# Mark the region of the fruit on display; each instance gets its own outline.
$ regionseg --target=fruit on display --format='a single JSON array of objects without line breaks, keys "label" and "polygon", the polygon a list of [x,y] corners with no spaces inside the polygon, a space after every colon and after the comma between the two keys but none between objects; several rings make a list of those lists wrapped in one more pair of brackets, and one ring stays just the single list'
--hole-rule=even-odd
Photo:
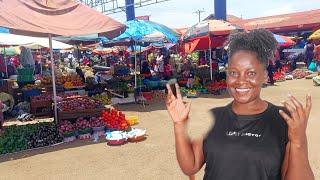
[{"label": "fruit on display", "polygon": [[27,91],[27,90],[40,89],[40,86],[35,84],[29,84],[25,85],[22,89],[22,90]]},{"label": "fruit on display", "polygon": [[61,111],[70,111],[79,110],[92,109],[101,108],[105,106],[100,102],[85,96],[74,96],[76,97],[72,97],[64,98],[61,103],[60,101],[58,104],[58,106]]},{"label": "fruit on display", "polygon": [[52,85],[52,77],[50,76],[42,76],[44,77],[40,78],[42,86],[43,85]]},{"label": "fruit on display", "polygon": [[292,74],[293,78],[299,79],[304,78],[310,74],[311,73],[307,73],[305,70],[299,69],[297,69],[293,71]]},{"label": "fruit on display", "polygon": [[62,85],[66,88],[70,88],[68,89],[73,88],[73,83],[69,81],[67,82],[66,82]]},{"label": "fruit on display", "polygon": [[31,135],[28,140],[27,147],[29,149],[41,147],[43,147],[56,144],[62,142],[63,140],[63,138],[59,133],[56,126],[53,124],[49,124],[51,125],[45,125],[41,126],[33,133]]},{"label": "fruit on display", "polygon": [[191,97],[189,98],[194,97],[198,97],[199,95],[198,91],[194,89],[188,89],[187,94],[186,94],[188,98]]},{"label": "fruit on display", "polygon": [[91,128],[91,124],[88,122],[90,121],[88,121],[82,117],[81,117],[77,119],[75,125],[77,129],[82,129],[82,130]]},{"label": "fruit on display", "polygon": [[48,101],[52,101],[52,94],[41,94],[41,95],[30,97],[32,102],[41,102]]},{"label": "fruit on display", "polygon": [[90,121],[91,127],[100,127],[105,126],[105,124],[102,117],[91,117],[89,121]]},{"label": "fruit on display", "polygon": [[63,86],[66,88],[67,88],[71,89],[69,88],[84,86],[84,85],[80,76],[76,74],[72,74],[74,75],[68,75],[57,77],[57,84],[65,85]]},{"label": "fruit on display", "polygon": [[221,81],[219,82],[212,82],[207,85],[206,84],[206,88],[210,91],[213,91],[222,90],[227,88],[227,85],[225,81]]},{"label": "fruit on display", "polygon": [[99,101],[103,103],[105,105],[110,105],[111,104],[111,100],[107,95],[97,94],[91,97],[91,98],[97,101]]},{"label": "fruit on display", "polygon": [[279,81],[277,82],[284,81],[286,80],[285,73],[281,71],[277,72],[274,72],[273,77],[274,81]]},{"label": "fruit on display", "polygon": [[125,118],[125,116],[122,112],[115,110],[117,109],[112,109],[110,112],[106,111],[102,111],[101,114],[101,116],[103,120],[104,121],[107,128],[112,129],[124,130],[128,129],[129,126]]},{"label": "fruit on display", "polygon": [[127,122],[130,126],[132,126],[138,123],[138,117],[136,116],[126,116],[126,118],[125,118]]},{"label": "fruit on display", "polygon": [[75,125],[73,125],[70,121],[66,120],[62,121],[59,123],[58,130],[62,135],[64,135],[68,133],[74,133],[75,129],[76,131]]}]

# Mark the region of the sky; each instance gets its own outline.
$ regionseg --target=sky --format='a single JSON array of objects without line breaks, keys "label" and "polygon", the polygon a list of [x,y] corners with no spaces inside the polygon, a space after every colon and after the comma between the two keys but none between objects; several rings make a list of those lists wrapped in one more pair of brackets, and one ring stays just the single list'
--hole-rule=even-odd
[{"label": "sky", "polygon": [[[170,0],[168,1],[139,8],[135,9],[136,16],[150,15],[150,20],[156,22],[163,24],[171,28],[179,28],[190,27],[198,22],[198,15],[194,12],[198,10],[204,10],[205,12],[201,14],[201,19],[203,19],[214,12],[214,0]],[[244,18],[244,19],[258,17],[268,16],[288,13],[312,10],[313,9],[320,9],[320,0],[227,0],[227,14],[229,14]],[[121,12],[114,14],[110,14],[111,17],[121,22],[126,22],[126,16],[125,12]],[[124,5],[125,0],[118,0],[119,6]],[[135,2],[140,2],[140,0],[135,0]]]}]

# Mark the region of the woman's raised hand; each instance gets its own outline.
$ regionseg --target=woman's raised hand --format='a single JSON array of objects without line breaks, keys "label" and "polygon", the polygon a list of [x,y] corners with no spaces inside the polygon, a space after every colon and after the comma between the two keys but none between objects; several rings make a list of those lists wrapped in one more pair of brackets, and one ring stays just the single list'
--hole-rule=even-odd
[{"label": "woman's raised hand", "polygon": [[166,103],[167,109],[174,123],[185,123],[188,118],[191,106],[191,103],[189,103],[185,104],[182,99],[182,97],[180,91],[179,85],[177,83],[175,84],[177,97],[174,95],[169,84],[167,84],[168,95],[167,98]]},{"label": "woman's raised hand", "polygon": [[291,144],[301,145],[305,144],[307,140],[306,135],[306,131],[308,120],[312,105],[311,100],[311,96],[309,95],[306,96],[306,104],[304,107],[294,96],[290,95],[289,94],[289,98],[287,101],[283,102],[284,107],[287,109],[290,114],[290,115],[281,110],[280,109],[280,114],[284,119],[286,122],[288,126],[288,137]]}]

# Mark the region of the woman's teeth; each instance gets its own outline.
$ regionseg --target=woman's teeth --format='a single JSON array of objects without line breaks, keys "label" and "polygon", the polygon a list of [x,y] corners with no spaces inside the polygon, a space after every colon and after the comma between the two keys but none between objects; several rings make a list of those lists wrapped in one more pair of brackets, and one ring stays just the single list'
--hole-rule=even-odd
[{"label": "woman's teeth", "polygon": [[244,93],[242,92],[247,92],[251,89],[247,88],[238,88],[234,89],[238,92]]}]

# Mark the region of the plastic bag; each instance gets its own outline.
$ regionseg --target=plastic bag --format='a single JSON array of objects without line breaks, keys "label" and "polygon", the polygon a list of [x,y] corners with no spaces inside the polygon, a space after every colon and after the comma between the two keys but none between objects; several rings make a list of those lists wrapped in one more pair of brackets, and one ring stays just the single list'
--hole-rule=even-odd
[{"label": "plastic bag", "polygon": [[309,66],[308,69],[311,71],[315,72],[316,70],[316,63],[313,61],[312,61]]}]

